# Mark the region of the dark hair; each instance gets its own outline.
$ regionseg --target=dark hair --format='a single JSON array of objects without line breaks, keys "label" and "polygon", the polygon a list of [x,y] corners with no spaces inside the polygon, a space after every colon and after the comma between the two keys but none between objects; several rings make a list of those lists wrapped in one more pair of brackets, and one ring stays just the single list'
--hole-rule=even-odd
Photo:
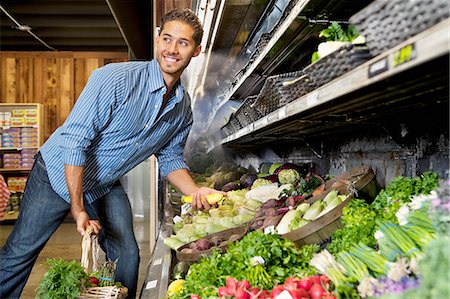
[{"label": "dark hair", "polygon": [[203,30],[202,25],[199,19],[191,9],[186,8],[184,9],[176,9],[171,11],[164,16],[163,16],[161,24],[161,31],[163,30],[165,23],[169,22],[174,20],[183,22],[191,26],[194,30],[193,38],[195,42],[196,46],[200,44],[202,39],[203,34]]}]

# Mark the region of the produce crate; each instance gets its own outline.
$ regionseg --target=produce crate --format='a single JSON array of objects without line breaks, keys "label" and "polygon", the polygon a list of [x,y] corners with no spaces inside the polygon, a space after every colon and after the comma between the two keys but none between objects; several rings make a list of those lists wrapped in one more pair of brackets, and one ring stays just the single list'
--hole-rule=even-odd
[{"label": "produce crate", "polygon": [[370,51],[374,56],[378,55],[413,36],[449,17],[449,4],[448,0],[394,0],[377,0],[350,18],[350,22],[356,26],[360,34],[364,36]]},{"label": "produce crate", "polygon": [[[194,242],[198,241],[194,241],[182,246],[176,250],[176,256],[179,261],[189,261],[187,262],[198,261],[202,257],[208,256],[215,250],[219,250],[224,253],[228,248],[228,243],[236,241],[242,239],[248,230],[247,225],[243,225],[238,227],[232,228],[219,232],[204,237],[210,241],[214,239],[220,240],[219,244],[208,249],[204,250],[196,250],[191,248]],[[184,249],[193,249],[188,252]]]},{"label": "produce crate", "polygon": [[[292,241],[299,247],[310,244],[321,244],[327,241],[332,234],[338,229],[343,227],[341,222],[342,210],[351,200],[354,197],[350,193],[347,198],[332,210],[313,221],[295,230],[290,232],[283,235],[282,236]],[[323,198],[326,194],[323,193],[319,196],[315,196],[311,201],[313,202],[319,198]]]},{"label": "produce crate", "polygon": [[243,127],[239,121],[236,117],[234,113],[232,114],[231,114],[228,121],[221,129],[222,131],[225,135],[226,136],[230,135],[234,133]]},{"label": "produce crate", "polygon": [[[308,66],[303,71],[309,80],[307,83],[305,88],[308,92],[319,87],[344,74],[361,64],[369,60],[372,56],[369,52],[368,48],[364,45],[358,44],[348,44],[343,46],[339,49]],[[286,90],[290,87],[286,87],[282,90]]]},{"label": "produce crate", "polygon": [[235,113],[235,115],[238,120],[243,127],[244,127],[262,117],[261,113],[253,107],[254,102],[255,103],[257,97],[255,94],[254,96],[250,96],[245,99],[242,104]]},{"label": "produce crate", "polygon": [[[293,96],[292,93],[287,93],[283,86],[286,82],[297,79],[303,76],[303,71],[295,71],[287,73],[271,76],[267,78],[260,92],[257,97],[253,106],[262,116],[264,116],[274,111],[288,102],[289,98]],[[301,84],[298,84],[300,88],[296,90],[292,87],[289,91],[296,92],[300,92]],[[305,94],[306,92],[302,93]]]}]

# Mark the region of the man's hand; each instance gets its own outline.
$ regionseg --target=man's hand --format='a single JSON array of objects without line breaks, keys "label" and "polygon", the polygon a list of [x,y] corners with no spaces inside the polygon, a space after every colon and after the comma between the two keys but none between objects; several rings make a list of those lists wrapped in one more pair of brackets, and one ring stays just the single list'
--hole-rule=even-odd
[{"label": "man's hand", "polygon": [[[211,188],[205,187],[201,187],[197,189],[197,191],[191,194],[193,200],[192,201],[192,208],[194,209],[203,210],[201,209],[209,210],[212,206],[207,202],[206,195],[218,193],[221,194],[226,195],[226,192],[216,190]],[[212,205],[216,207],[217,204]]]},{"label": "man's hand", "polygon": [[92,226],[94,231],[94,234],[98,234],[100,232],[101,228],[99,221],[95,220],[90,220],[90,218],[86,211],[83,209],[72,208],[71,211],[77,227],[77,231],[83,236],[88,226]]}]

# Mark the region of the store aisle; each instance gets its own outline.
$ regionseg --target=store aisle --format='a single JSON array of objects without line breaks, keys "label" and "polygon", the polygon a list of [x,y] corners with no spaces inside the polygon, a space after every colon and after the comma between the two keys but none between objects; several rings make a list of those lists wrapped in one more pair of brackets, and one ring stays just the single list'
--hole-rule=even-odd
[{"label": "store aisle", "polygon": [[[46,270],[45,265],[46,258],[63,258],[69,260],[80,260],[81,256],[81,237],[77,232],[74,223],[63,223],[49,241],[40,254],[22,294],[21,299],[30,299],[35,298],[36,290],[41,279]],[[138,285],[138,294],[144,281],[148,263],[150,259],[150,249],[148,227],[149,223],[140,219],[135,219],[134,227],[136,236],[141,253],[141,260]],[[3,246],[14,225],[0,225],[0,245]],[[104,254],[100,257],[104,261]]]}]

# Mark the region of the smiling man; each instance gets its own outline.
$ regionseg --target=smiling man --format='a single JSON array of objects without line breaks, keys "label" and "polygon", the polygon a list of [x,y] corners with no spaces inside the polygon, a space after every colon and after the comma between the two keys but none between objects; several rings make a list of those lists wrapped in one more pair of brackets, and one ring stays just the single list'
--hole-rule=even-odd
[{"label": "smiling man", "polygon": [[170,11],[163,19],[160,34],[156,39],[156,59],[148,62],[133,62],[110,64],[94,71],[64,124],[53,133],[36,156],[35,163],[29,175],[19,216],[14,228],[5,245],[0,252],[0,298],[19,298],[40,251],[70,210],[75,220],[77,230],[82,236],[89,225],[99,237],[100,244],[109,260],[118,260],[115,279],[128,287],[130,299],[136,296],[139,259],[139,249],[134,235],[130,202],[119,181],[120,177],[153,154],[157,156],[162,174],[184,194],[193,196],[193,208],[209,208],[205,195],[220,192],[210,188],[198,187],[192,179],[183,158],[183,149],[192,124],[191,100],[180,82],[180,76],[193,57],[198,56],[201,50],[202,27],[198,19],[190,9]]}]

